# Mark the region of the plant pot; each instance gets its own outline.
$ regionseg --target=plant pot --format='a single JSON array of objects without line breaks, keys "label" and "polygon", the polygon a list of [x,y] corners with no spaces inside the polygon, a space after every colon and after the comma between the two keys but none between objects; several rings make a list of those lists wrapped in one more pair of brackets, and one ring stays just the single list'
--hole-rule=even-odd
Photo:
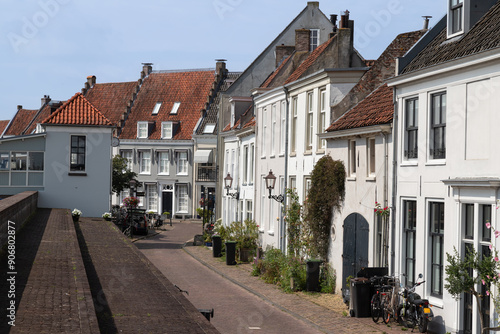
[{"label": "plant pot", "polygon": [[79,215],[74,215],[72,216],[73,222],[78,222],[80,217]]},{"label": "plant pot", "polygon": [[205,246],[210,247],[212,247],[212,242],[205,242]]},{"label": "plant pot", "polygon": [[249,262],[249,259],[251,255],[252,249],[248,248],[241,248],[239,251],[239,255],[241,263],[242,262]]}]

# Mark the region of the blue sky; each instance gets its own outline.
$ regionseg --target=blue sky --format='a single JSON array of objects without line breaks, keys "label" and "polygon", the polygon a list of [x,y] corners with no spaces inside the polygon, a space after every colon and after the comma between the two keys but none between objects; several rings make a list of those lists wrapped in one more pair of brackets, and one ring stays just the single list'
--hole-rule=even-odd
[{"label": "blue sky", "polygon": [[[137,1],[123,0],[87,1],[67,0],[4,0],[0,17],[0,73],[0,119],[12,119],[19,104],[28,109],[39,109],[42,95],[48,95],[55,100],[66,100],[82,89],[88,75],[96,75],[98,83],[111,82],[134,81],[138,79],[144,61],[154,63],[153,69],[158,70],[198,68],[211,68],[215,66],[215,59],[222,58],[227,59],[227,68],[232,71],[243,71],[262,51],[307,5],[307,1],[291,0],[287,1],[261,0],[202,0],[182,1],[162,0]],[[355,21],[355,46],[366,59],[376,59],[398,33],[421,29],[423,24],[422,15],[432,15],[431,27],[445,14],[446,0],[424,0],[418,1],[398,0],[335,0],[331,1],[320,1],[320,8],[327,16],[349,10],[351,19]]]}]

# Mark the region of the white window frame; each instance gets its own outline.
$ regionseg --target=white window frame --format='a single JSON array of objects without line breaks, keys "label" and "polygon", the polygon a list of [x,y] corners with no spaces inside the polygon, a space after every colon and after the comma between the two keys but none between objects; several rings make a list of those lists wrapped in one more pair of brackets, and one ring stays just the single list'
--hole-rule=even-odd
[{"label": "white window frame", "polygon": [[271,153],[270,151],[271,157],[274,157],[275,155],[275,150],[276,126],[276,113],[277,107],[276,109],[276,104],[273,104],[271,108]]},{"label": "white window frame", "polygon": [[161,132],[162,139],[172,139],[173,135],[173,123],[171,122],[162,122],[161,127],[162,125]]},{"label": "white window frame", "polygon": [[180,106],[181,102],[174,102],[172,109],[170,113],[170,114],[174,115],[178,113],[178,110]]},{"label": "white window frame", "polygon": [[[177,151],[176,154],[176,163],[177,167],[176,174],[179,175],[188,175],[189,165],[188,151]],[[181,159],[181,157],[184,157],[185,155],[185,159]]]},{"label": "white window frame", "polygon": [[299,97],[295,96],[292,99],[292,114],[291,135],[291,152],[292,154],[296,152],[297,148],[297,131],[298,111],[298,98]]},{"label": "white window frame", "polygon": [[349,176],[355,178],[356,176],[357,165],[356,150],[356,140],[348,140],[348,158],[349,172]]},{"label": "white window frame", "polygon": [[[404,134],[403,159],[405,161],[418,159],[418,133],[419,128],[418,123],[419,101],[418,97],[412,97],[404,100],[404,115],[403,122]],[[415,133],[413,141],[410,141],[410,136]]]},{"label": "white window frame", "polygon": [[154,107],[152,113],[152,115],[157,115],[161,107],[162,103],[163,102],[157,102]]},{"label": "white window frame", "polygon": [[313,51],[319,46],[320,42],[320,29],[309,29],[310,31],[310,42],[309,51]]},{"label": "white window frame", "polygon": [[122,158],[126,159],[127,163],[127,168],[131,171],[133,171],[133,151],[131,150],[121,150],[120,154],[122,157]]},{"label": "white window frame", "polygon": [[252,185],[254,184],[254,169],[255,151],[255,144],[253,143],[250,144],[249,161],[249,184]]},{"label": "white window frame", "polygon": [[140,139],[147,139],[149,135],[149,126],[148,122],[137,122],[137,138]]},{"label": "white window frame", "polygon": [[[326,108],[327,104],[326,99],[327,99],[326,92],[326,88],[324,88],[319,90],[319,103],[318,124],[318,128],[317,133],[320,134],[325,132],[326,128]],[[318,137],[317,142],[317,147],[318,151],[320,150],[324,150],[326,147],[326,140]]]},{"label": "white window frame", "polygon": [[286,135],[286,101],[282,101],[281,103],[280,114],[280,155],[284,155],[285,151]]},{"label": "white window frame", "polygon": [[[189,203],[188,185],[186,184],[178,184],[177,187],[177,196],[178,194],[177,203],[177,213],[188,213]],[[184,192],[185,189],[185,194]]]},{"label": "white window frame", "polygon": [[[429,150],[429,154],[428,156],[429,160],[440,160],[444,161],[446,158],[446,133],[447,125],[446,127],[447,117],[447,91],[441,91],[434,93],[430,94],[429,99],[430,106],[429,107],[429,141],[428,146]],[[443,135],[441,139],[443,140],[442,146],[444,146],[437,149],[445,150],[441,153],[436,153],[437,148],[435,146],[435,136],[438,129],[442,128]],[[434,123],[435,113],[439,112],[441,122],[436,124]],[[435,108],[434,103],[434,98],[438,98],[439,97],[441,102],[438,109]]]},{"label": "white window frame", "polygon": [[[140,161],[140,174],[149,175],[151,174],[151,164],[152,160],[151,151],[149,150],[145,150],[143,151],[139,151]],[[149,158],[146,157],[149,156]]]},{"label": "white window frame", "polygon": [[253,201],[251,200],[246,200],[245,210],[246,208],[245,215],[245,219],[248,220],[253,220]]},{"label": "white window frame", "polygon": [[[465,13],[464,6],[464,0],[449,0],[448,5],[449,6],[448,11],[448,38],[454,37],[464,33],[464,24],[465,22],[464,17]],[[460,21],[458,29],[454,30],[457,17]],[[458,12],[458,16],[453,15]]]},{"label": "white window frame", "polygon": [[367,138],[367,160],[366,158],[367,164],[367,176],[370,177],[374,178],[376,175],[376,138],[374,137],[370,137],[372,138]]},{"label": "white window frame", "polygon": [[161,175],[169,175],[170,173],[170,152],[166,151],[162,151],[164,152],[159,152],[158,157],[158,174]]},{"label": "white window frame", "polygon": [[157,212],[158,210],[158,197],[157,188],[156,184],[148,184],[146,185],[147,199],[147,210]]},{"label": "white window frame", "polygon": [[243,148],[243,176],[243,183],[245,186],[248,182],[248,173],[249,167],[248,169],[249,157],[249,145],[245,145]]},{"label": "white window frame", "polygon": [[263,128],[261,136],[262,139],[261,144],[261,154],[262,158],[265,158],[266,156],[266,147],[267,143],[266,142],[267,122],[267,108],[264,108],[263,110],[263,114],[262,125],[263,123],[262,130]]},{"label": "white window frame", "polygon": [[306,112],[307,110],[306,117],[306,136],[305,151],[308,152],[312,151],[313,147],[314,127],[314,93],[312,92],[308,92],[306,96]]}]

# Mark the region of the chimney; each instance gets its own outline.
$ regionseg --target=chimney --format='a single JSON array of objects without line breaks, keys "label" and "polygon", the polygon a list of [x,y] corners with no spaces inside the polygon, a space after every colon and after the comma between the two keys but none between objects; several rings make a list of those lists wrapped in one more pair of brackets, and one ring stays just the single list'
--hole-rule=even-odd
[{"label": "chimney", "polygon": [[433,17],[431,16],[421,16],[425,19],[424,20],[423,30],[428,30],[429,28],[429,19]]},{"label": "chimney", "polygon": [[309,1],[311,2],[307,2],[307,6],[310,7],[314,7],[319,8],[319,2],[313,1]]},{"label": "chimney", "polygon": [[276,46],[275,50],[275,54],[276,62],[275,66],[278,67],[284,59],[292,54],[295,50],[295,46],[286,46],[284,44]]},{"label": "chimney", "polygon": [[336,14],[331,14],[330,17],[330,22],[332,23],[333,27],[332,33],[330,34],[330,38],[337,33],[337,21],[338,15]]},{"label": "chimney", "polygon": [[142,63],[143,67],[143,69],[141,73],[141,78],[148,76],[152,71],[152,67],[153,63]]},{"label": "chimney", "polygon": [[308,29],[298,29],[296,30],[295,31],[295,48],[297,52],[305,51],[309,51],[310,45],[310,30]]},{"label": "chimney", "polygon": [[23,108],[22,105],[18,105],[17,108],[18,111],[22,109]]},{"label": "chimney", "polygon": [[41,105],[42,107],[47,104],[51,101],[51,99],[49,95],[44,95],[43,99],[42,97],[41,100]]},{"label": "chimney", "polygon": [[341,30],[343,28],[349,28],[349,16],[350,12],[347,10],[344,12],[345,13],[341,15],[340,26]]},{"label": "chimney", "polygon": [[216,59],[216,74],[223,75],[224,75],[227,70],[226,69],[226,63],[224,63],[228,60],[224,59]]},{"label": "chimney", "polygon": [[94,86],[96,83],[96,76],[92,75],[93,76],[88,76],[87,78],[87,82],[90,88]]}]

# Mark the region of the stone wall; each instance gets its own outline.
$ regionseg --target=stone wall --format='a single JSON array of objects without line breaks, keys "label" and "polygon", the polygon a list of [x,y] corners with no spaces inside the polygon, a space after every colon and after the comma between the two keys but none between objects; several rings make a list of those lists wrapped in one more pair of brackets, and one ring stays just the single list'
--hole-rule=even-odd
[{"label": "stone wall", "polygon": [[19,231],[30,215],[37,210],[38,192],[34,191],[26,191],[0,200],[0,249],[7,241],[8,229],[9,221],[14,222],[11,226],[14,227],[16,232]]}]

